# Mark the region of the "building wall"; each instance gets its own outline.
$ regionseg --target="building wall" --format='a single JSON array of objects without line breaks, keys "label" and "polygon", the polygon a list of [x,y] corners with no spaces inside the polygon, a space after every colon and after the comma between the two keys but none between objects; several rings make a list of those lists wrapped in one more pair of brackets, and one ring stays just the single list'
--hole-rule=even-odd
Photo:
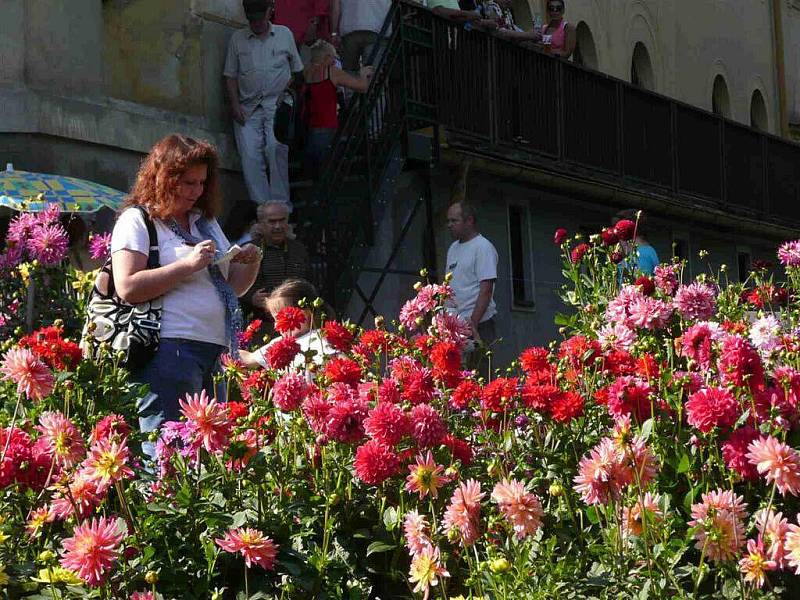
[{"label": "building wall", "polygon": [[[498,274],[494,297],[498,308],[498,334],[506,341],[496,348],[497,366],[507,365],[526,347],[545,344],[560,337],[554,318],[559,313],[568,312],[559,294],[564,281],[560,250],[552,241],[555,230],[562,226],[571,233],[591,234],[610,224],[615,213],[623,207],[594,201],[585,197],[542,189],[520,180],[505,179],[473,169],[468,178],[466,199],[477,207],[479,231],[495,245],[499,255]],[[662,261],[669,261],[673,254],[673,242],[681,239],[688,264],[685,276],[693,277],[701,273],[717,272],[723,264],[727,267],[729,280],[738,281],[738,255],[745,252],[752,258],[774,262],[778,241],[698,222],[690,222],[663,214],[648,213],[649,240]],[[534,306],[523,308],[513,306],[509,211],[511,204],[526,208],[529,233],[524,252],[531,265]],[[445,255],[452,241],[446,228],[446,216],[458,170],[451,165],[442,164],[432,170],[430,180],[435,238],[436,272],[440,280],[446,269]],[[377,239],[396,241],[411,211],[409,199],[424,194],[427,184],[422,175],[411,171],[401,177],[390,209],[379,226]],[[404,302],[414,296],[413,284],[421,278],[408,274],[389,274],[376,296],[375,307],[379,313],[395,319]],[[425,213],[418,214],[391,269],[414,271],[425,264]],[[366,266],[381,269],[389,254],[389,243],[382,243],[372,249]],[[368,296],[373,290],[379,275],[365,272],[358,282]],[[355,321],[360,317],[364,304],[354,296],[346,316]],[[707,257],[700,259],[700,250],[707,251]],[[371,316],[364,321],[367,326],[371,323]]]},{"label": "building wall", "polygon": [[[212,141],[219,149],[222,164],[233,182],[224,190],[229,207],[246,197],[239,181],[240,166],[224,96],[222,72],[228,37],[245,23],[239,0],[70,0],[1,0],[0,5],[0,126],[0,157],[5,165],[13,154],[16,169],[35,170],[44,161],[36,152],[42,139],[59,140],[58,148],[70,147],[70,156],[48,153],[48,170],[58,174],[68,174],[116,186],[136,175],[130,161],[121,158],[130,154],[141,158],[155,142],[170,133],[177,132]],[[104,149],[108,157],[101,169],[95,157]],[[31,136],[26,152],[20,145],[20,136]]]},{"label": "building wall", "polygon": [[[759,90],[764,98],[769,131],[780,134],[778,85],[773,40],[773,2],[780,2],[783,16],[784,46],[789,113],[795,123],[800,123],[800,2],[796,0],[702,0],[695,2],[684,0],[567,0],[566,19],[577,26],[583,22],[582,33],[588,32],[597,60],[595,68],[630,82],[633,53],[637,43],[643,43],[649,54],[654,77],[652,90],[711,111],[713,83],[717,75],[724,76],[730,96],[730,118],[750,126],[751,103],[754,91]],[[529,0],[532,13],[544,14],[545,0]]]}]

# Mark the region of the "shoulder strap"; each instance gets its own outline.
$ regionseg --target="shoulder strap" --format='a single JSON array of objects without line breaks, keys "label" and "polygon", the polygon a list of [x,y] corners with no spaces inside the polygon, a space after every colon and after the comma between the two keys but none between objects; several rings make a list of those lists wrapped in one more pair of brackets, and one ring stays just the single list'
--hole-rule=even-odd
[{"label": "shoulder strap", "polygon": [[149,238],[149,249],[147,267],[149,269],[158,268],[160,265],[160,256],[159,251],[158,238],[154,223],[147,212],[145,208],[141,206],[137,206],[137,208],[141,213],[147,229]]}]

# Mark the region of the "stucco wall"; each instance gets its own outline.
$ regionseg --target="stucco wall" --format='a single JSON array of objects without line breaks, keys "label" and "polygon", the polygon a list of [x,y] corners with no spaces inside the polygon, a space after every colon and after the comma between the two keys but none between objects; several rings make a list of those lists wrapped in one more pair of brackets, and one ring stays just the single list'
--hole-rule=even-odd
[{"label": "stucco wall", "polygon": [[[778,98],[773,43],[772,0],[703,0],[696,2],[681,0],[567,0],[566,19],[576,25],[583,21],[591,32],[600,70],[625,80],[630,80],[632,54],[637,41],[645,45],[651,57],[656,91],[709,110],[712,106],[712,88],[714,79],[719,73],[725,77],[731,100],[731,119],[750,125],[750,101],[756,88],[762,92],[767,109],[770,131],[778,133]],[[783,3],[787,64],[787,89],[800,118],[800,3],[795,0],[776,0]],[[544,0],[529,0],[533,12],[544,13]]]}]

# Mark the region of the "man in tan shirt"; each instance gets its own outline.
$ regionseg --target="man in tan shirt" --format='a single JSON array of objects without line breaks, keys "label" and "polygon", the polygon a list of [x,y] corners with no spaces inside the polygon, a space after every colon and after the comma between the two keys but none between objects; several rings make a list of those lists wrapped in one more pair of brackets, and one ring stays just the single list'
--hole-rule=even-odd
[{"label": "man in tan shirt", "polygon": [[288,172],[288,147],[277,140],[274,133],[274,120],[278,105],[294,74],[302,72],[303,66],[291,31],[286,27],[272,24],[270,20],[274,7],[274,0],[244,0],[243,4],[249,24],[248,28],[236,31],[230,39],[224,71],[234,122],[234,132],[241,159],[245,181],[251,200],[257,204],[273,201],[284,202],[291,207]]}]

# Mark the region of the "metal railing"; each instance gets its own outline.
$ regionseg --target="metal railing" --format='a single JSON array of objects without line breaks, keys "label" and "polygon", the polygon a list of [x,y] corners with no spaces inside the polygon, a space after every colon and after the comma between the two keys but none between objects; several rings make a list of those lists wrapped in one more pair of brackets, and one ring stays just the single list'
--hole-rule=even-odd
[{"label": "metal railing", "polygon": [[412,77],[437,82],[432,98],[429,92],[418,97],[409,89],[410,101],[419,100],[436,107],[437,121],[452,132],[468,140],[470,149],[506,160],[528,163],[572,174],[579,174],[638,190],[645,189],[678,199],[697,201],[762,218],[800,222],[800,146],[620,80],[476,30],[467,31],[460,25],[442,19],[413,3],[402,0],[403,23],[413,20],[415,27],[428,31],[432,41],[433,65],[430,71],[413,69]]},{"label": "metal railing", "polygon": [[318,238],[325,240],[326,292],[340,310],[348,300],[373,233],[373,203],[394,149],[405,142],[408,132],[433,125],[446,127],[452,144],[470,152],[646,193],[785,224],[800,225],[800,146],[581,66],[443,19],[409,0],[395,0],[381,35],[386,41],[369,92],[354,101],[335,141],[316,191]]}]

